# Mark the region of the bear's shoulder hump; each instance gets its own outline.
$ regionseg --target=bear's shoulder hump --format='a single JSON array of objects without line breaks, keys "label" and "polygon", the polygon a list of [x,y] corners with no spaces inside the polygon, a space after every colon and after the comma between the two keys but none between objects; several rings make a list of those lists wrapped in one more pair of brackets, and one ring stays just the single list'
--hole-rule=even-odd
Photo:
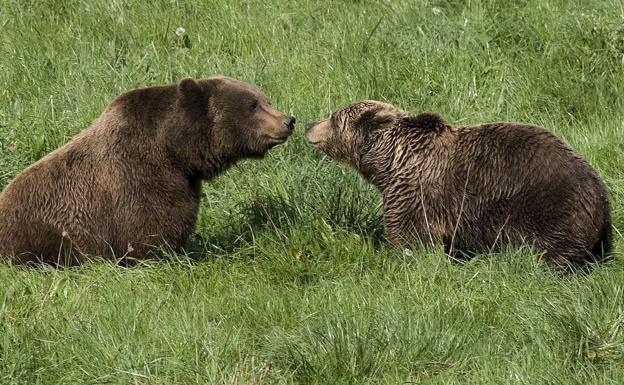
[{"label": "bear's shoulder hump", "polygon": [[430,112],[424,112],[414,116],[410,116],[403,119],[403,125],[407,128],[415,128],[423,130],[431,131],[440,132],[449,126],[448,124],[439,114]]}]

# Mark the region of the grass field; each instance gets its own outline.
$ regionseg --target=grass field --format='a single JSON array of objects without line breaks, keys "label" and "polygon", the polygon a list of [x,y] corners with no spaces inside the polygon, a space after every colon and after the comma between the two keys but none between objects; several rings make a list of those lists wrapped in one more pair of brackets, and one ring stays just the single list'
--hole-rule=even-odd
[{"label": "grass field", "polygon": [[[624,384],[624,258],[620,251],[613,262],[585,276],[560,276],[524,249],[482,256],[463,266],[450,264],[439,249],[405,253],[389,249],[383,242],[379,194],[353,171],[332,162],[304,143],[301,122],[293,138],[260,161],[244,161],[206,186],[196,234],[187,247],[190,253],[128,269],[108,263],[91,263],[79,269],[31,270],[0,266],[0,384]],[[0,6],[0,185],[2,189],[17,173],[89,125],[116,95],[131,88],[223,73],[259,85],[282,111],[295,114],[300,122],[316,119],[350,101],[367,98],[385,100],[414,112],[433,110],[457,124],[490,121],[525,121],[549,127],[585,156],[606,180],[612,200],[617,250],[624,250],[624,6],[621,0],[311,1],[262,0],[238,1],[125,0],[97,1],[61,0],[3,0]]]}]

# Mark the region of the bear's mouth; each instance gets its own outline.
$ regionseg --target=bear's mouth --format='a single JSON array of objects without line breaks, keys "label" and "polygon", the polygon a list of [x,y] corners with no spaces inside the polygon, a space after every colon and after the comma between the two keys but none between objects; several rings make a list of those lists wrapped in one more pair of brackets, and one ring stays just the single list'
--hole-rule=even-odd
[{"label": "bear's mouth", "polygon": [[319,147],[323,142],[322,140],[314,141],[308,140],[308,143],[313,146],[315,147]]},{"label": "bear's mouth", "polygon": [[288,138],[288,136],[279,136],[281,137],[276,136],[266,135],[265,138],[267,142],[267,144],[271,146],[271,147],[284,143]]}]

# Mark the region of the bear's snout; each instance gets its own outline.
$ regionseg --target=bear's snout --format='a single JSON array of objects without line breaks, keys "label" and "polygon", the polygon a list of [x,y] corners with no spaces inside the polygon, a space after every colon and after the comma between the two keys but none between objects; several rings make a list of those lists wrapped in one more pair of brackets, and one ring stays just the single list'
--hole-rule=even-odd
[{"label": "bear's snout", "polygon": [[328,118],[326,120],[319,122],[310,122],[306,124],[305,136],[309,143],[313,145],[318,147],[319,144],[326,141],[331,135],[332,126]]},{"label": "bear's snout", "polygon": [[291,131],[293,131],[295,127],[296,119],[294,116],[289,116],[284,119],[284,125]]}]

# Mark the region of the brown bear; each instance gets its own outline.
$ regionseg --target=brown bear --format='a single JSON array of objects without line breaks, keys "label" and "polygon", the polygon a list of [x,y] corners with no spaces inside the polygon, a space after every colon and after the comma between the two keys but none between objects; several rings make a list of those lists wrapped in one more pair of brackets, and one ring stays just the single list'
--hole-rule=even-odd
[{"label": "brown bear", "polygon": [[606,186],[591,166],[565,143],[544,128],[522,123],[491,123],[472,126],[454,126],[447,123],[437,114],[425,113],[415,116],[386,103],[374,101],[363,101],[341,108],[325,120],[307,124],[306,137],[310,143],[334,159],[354,167],[383,194],[386,239],[393,245],[405,245],[416,240],[427,244],[442,243],[447,254],[454,259],[465,259],[477,253],[499,250],[503,244],[519,245],[527,243],[542,251],[546,260],[557,266],[578,268],[607,258],[612,248],[612,233],[609,204]]},{"label": "brown bear", "polygon": [[264,94],[256,87],[224,76],[216,76],[202,80],[184,79],[180,83],[132,90],[116,98],[95,122],[64,145],[27,168],[14,179],[0,195],[0,255],[17,263],[42,262],[61,265],[81,263],[87,256],[114,258],[132,257],[139,258],[158,254],[159,246],[179,250],[194,229],[200,200],[202,181],[210,180],[241,158],[260,158],[271,148],[285,141],[293,131],[295,119],[275,109]]}]

